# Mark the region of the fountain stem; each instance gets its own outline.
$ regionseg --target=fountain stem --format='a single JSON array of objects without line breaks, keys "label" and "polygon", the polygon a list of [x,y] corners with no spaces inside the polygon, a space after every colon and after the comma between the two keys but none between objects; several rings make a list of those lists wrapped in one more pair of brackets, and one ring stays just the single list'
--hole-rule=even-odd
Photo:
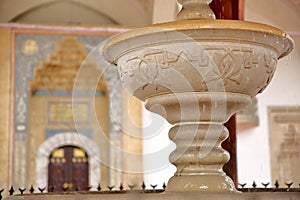
[{"label": "fountain stem", "polygon": [[161,95],[147,99],[146,104],[146,108],[151,111],[164,116],[170,123],[175,125],[169,130],[169,137],[176,145],[175,151],[171,153],[169,160],[177,167],[177,171],[172,178],[168,181],[167,191],[186,191],[227,192],[236,192],[233,181],[224,173],[223,166],[228,162],[230,157],[228,152],[222,148],[221,144],[229,135],[227,128],[223,124],[232,114],[249,104],[252,99],[246,95],[222,92],[207,92],[193,92],[191,93],[177,93],[165,95]]},{"label": "fountain stem", "polygon": [[[167,190],[170,191],[202,191],[211,192],[220,191],[218,192],[230,191],[234,192],[236,191],[232,180],[223,172],[223,165],[227,163],[230,157],[228,152],[221,147],[221,143],[227,138],[229,134],[227,128],[222,124],[215,124],[207,123],[205,124],[191,124],[177,125],[172,128],[169,133],[169,136],[172,141],[176,143],[177,148],[170,156],[170,161],[177,167],[177,171],[171,179],[169,180]],[[196,129],[196,134],[192,132]],[[195,135],[195,138],[190,137]]]},{"label": "fountain stem", "polygon": [[180,12],[179,12],[177,16],[177,20],[196,19],[216,19],[215,15],[211,9],[210,10],[209,4],[214,0],[177,0],[182,6],[182,8]]}]

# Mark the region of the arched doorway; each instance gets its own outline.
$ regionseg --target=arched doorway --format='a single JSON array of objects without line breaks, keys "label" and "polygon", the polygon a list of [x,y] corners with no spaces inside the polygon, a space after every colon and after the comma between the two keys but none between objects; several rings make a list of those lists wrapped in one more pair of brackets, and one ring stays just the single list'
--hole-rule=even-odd
[{"label": "arched doorway", "polygon": [[86,190],[89,185],[89,179],[88,181],[89,173],[88,171],[89,167],[88,156],[86,152],[82,149],[78,147],[74,146],[64,146],[53,150],[49,157],[48,176],[48,186],[49,190],[55,191],[57,192],[67,190],[82,190],[80,191]]},{"label": "arched doorway", "polygon": [[[99,148],[95,142],[89,138],[81,134],[73,133],[59,133],[49,138],[45,141],[39,147],[36,156],[36,185],[40,187],[47,187],[49,182],[48,178],[49,174],[49,164],[50,160],[49,159],[55,150],[67,146],[74,146],[84,150],[88,157],[88,172],[89,176],[88,181],[88,185],[93,187],[97,187],[100,182],[101,178],[101,170],[102,172],[101,163],[100,152]],[[83,144],[89,144],[88,146]],[[108,179],[105,176],[104,179]]]}]

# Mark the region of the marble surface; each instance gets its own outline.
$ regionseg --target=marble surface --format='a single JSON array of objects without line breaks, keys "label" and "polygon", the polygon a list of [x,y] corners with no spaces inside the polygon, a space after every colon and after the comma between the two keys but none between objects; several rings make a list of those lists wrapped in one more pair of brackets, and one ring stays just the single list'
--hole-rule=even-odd
[{"label": "marble surface", "polygon": [[189,193],[179,192],[150,193],[136,192],[123,192],[119,192],[107,193],[104,192],[100,193],[90,193],[86,194],[73,192],[75,193],[50,194],[37,194],[31,195],[27,194],[23,195],[18,195],[6,198],[5,200],[39,200],[41,199],[54,200],[58,199],[63,200],[82,200],[86,199],[91,200],[98,200],[105,199],[116,200],[121,199],[125,200],[130,199],[134,199],[157,200],[157,199],[164,200],[170,199],[175,200],[185,199],[194,200],[198,199],[213,200],[300,200],[300,192],[273,192],[265,193],[267,192],[251,193],[197,193],[187,192]]}]

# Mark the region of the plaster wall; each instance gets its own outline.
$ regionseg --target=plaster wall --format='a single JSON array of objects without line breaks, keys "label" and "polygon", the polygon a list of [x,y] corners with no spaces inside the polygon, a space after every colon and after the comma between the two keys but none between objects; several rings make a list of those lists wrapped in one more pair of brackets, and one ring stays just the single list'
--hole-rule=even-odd
[{"label": "plaster wall", "polygon": [[12,148],[11,149],[12,136],[10,128],[11,106],[10,102],[11,95],[13,91],[11,85],[11,47],[10,43],[11,39],[11,30],[4,28],[0,28],[0,77],[1,82],[0,87],[0,98],[1,96],[0,105],[0,153],[1,151],[0,158],[1,167],[0,174],[0,188],[6,188],[6,186],[10,185],[11,166],[11,162]]}]

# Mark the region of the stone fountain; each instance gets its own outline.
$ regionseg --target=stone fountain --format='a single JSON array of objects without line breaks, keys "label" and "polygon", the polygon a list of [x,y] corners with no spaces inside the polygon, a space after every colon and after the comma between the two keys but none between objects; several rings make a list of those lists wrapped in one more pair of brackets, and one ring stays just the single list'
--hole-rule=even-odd
[{"label": "stone fountain", "polygon": [[153,25],[124,33],[110,39],[102,48],[103,57],[109,62],[117,66],[122,81],[132,94],[145,103],[147,109],[163,116],[173,125],[169,133],[170,139],[176,143],[177,148],[170,156],[170,161],[177,166],[177,171],[168,183],[166,192],[149,194],[137,191],[113,193],[107,192],[101,194],[73,192],[61,194],[57,193],[26,195],[18,195],[6,198],[10,200],[33,199],[65,199],[87,199],[91,200],[102,199],[160,199],[164,200],[173,199],[241,200],[247,199],[282,200],[286,199],[293,200],[299,199],[299,193],[238,193],[232,181],[223,171],[223,166],[229,159],[229,154],[221,147],[221,143],[228,137],[228,131],[224,125],[228,118],[251,103],[251,98],[265,89],[271,80],[275,71],[277,60],[291,52],[294,46],[292,39],[281,30],[267,25],[242,21],[216,20],[208,5],[213,0],[177,0],[183,7],[178,16],[178,20],[174,22]]},{"label": "stone fountain", "polygon": [[115,36],[106,43],[103,48],[103,56],[109,62],[117,66],[122,81],[132,94],[145,103],[147,109],[164,117],[173,125],[169,133],[170,139],[176,143],[177,148],[170,156],[170,161],[177,167],[177,171],[167,184],[167,192],[237,192],[233,182],[223,171],[223,165],[229,161],[229,153],[222,148],[221,144],[228,136],[228,131],[223,124],[234,114],[251,103],[251,98],[264,90],[270,82],[276,69],[277,60],[287,55],[292,51],[294,44],[291,38],[281,30],[264,24],[241,21],[227,20],[217,20],[209,7],[210,0],[177,0],[183,7],[179,13],[175,22],[164,23],[134,30]]}]

